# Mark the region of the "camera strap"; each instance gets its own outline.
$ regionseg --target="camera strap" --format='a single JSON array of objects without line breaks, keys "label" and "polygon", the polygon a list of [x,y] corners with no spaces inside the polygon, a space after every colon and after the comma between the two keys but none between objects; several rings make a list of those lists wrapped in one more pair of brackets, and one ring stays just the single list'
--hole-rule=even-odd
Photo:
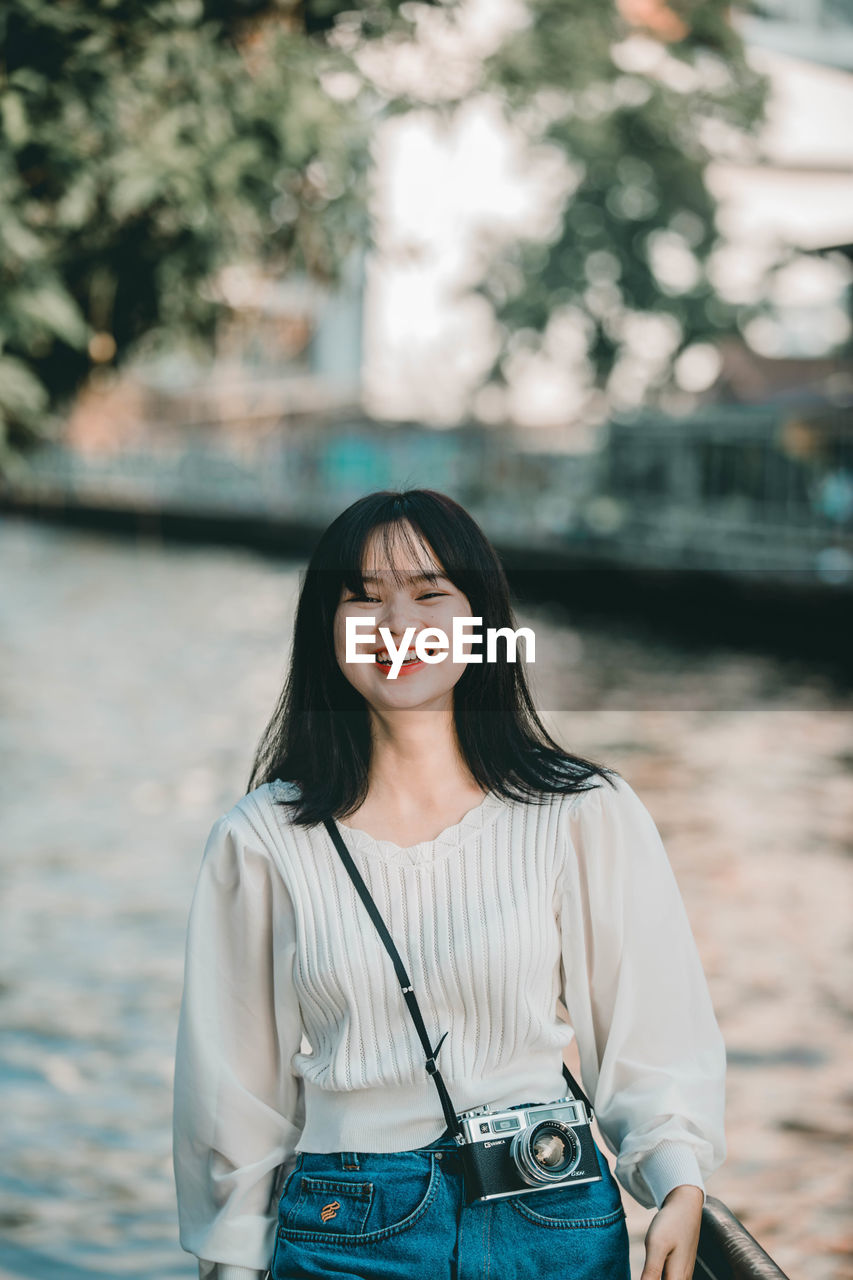
[{"label": "camera strap", "polygon": [[[442,1035],[434,1049],[430,1045],[429,1037],[407,972],[395,944],[369,891],[349,852],[336,824],[332,819],[324,819],[324,824],[342,861],[378,932],[382,941],[392,960],[402,992],[426,1055],[426,1069],[436,1085],[450,1136],[461,1137],[461,1128],[449,1094],[435,1060],[448,1031]],[[562,1069],[573,1096],[581,1099],[587,1105],[591,1119],[593,1110],[589,1100],[563,1062]]]},{"label": "camera strap", "polygon": [[335,823],[329,819],[325,819],[324,824],[392,960],[401,989],[426,1055],[426,1069],[434,1080],[451,1136],[461,1135],[461,1129],[451,1100],[436,1063],[436,1058],[447,1033],[443,1033],[434,1050],[430,1047],[429,1037],[407,972],[391,936],[360,873],[355,865]]}]

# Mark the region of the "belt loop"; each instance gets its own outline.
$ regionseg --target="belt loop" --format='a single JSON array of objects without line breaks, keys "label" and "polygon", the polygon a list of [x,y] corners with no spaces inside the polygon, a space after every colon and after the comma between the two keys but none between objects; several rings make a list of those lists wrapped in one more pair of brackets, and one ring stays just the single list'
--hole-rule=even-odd
[{"label": "belt loop", "polygon": [[357,1152],[352,1151],[348,1152],[341,1152],[342,1169],[346,1170],[359,1170],[360,1167]]}]

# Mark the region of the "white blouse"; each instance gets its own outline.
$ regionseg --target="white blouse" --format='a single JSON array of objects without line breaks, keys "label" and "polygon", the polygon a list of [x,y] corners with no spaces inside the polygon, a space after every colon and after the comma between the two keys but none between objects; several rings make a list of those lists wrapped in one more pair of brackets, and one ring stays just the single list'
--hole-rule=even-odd
[{"label": "white blouse", "polygon": [[[562,1051],[576,1036],[582,1077],[621,1184],[643,1207],[659,1207],[672,1187],[698,1185],[725,1160],[724,1112],[726,1055],[700,960],[676,881],[653,818],[628,783],[619,776],[578,795],[548,797],[543,805],[506,801],[492,793],[434,840],[405,849],[339,823],[345,841],[405,962],[433,1045],[448,1030],[437,1061],[457,1112],[489,1102],[492,1108],[565,1096]],[[446,1128],[437,1091],[388,955],[324,826],[296,827],[276,800],[297,794],[291,783],[261,784],[216,821],[208,836],[189,913],[174,1079],[173,1150],[181,1246],[199,1259],[199,1280],[260,1280],[272,1258],[279,1191],[299,1152],[398,1151],[431,1144]],[[570,1026],[556,1016],[558,996],[568,1011]]]}]

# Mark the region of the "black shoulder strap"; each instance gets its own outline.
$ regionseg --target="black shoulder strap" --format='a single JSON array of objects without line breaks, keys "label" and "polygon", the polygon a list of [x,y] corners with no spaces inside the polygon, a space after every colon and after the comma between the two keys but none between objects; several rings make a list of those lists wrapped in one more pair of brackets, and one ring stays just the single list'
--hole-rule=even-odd
[{"label": "black shoulder strap", "polygon": [[452,1136],[461,1135],[461,1129],[451,1100],[435,1060],[447,1033],[442,1036],[433,1050],[430,1045],[429,1039],[409,977],[391,936],[334,822],[327,818],[324,823],[347,870],[393,962],[398,980],[421,1042],[426,1054],[426,1068],[436,1084],[449,1131]]},{"label": "black shoulder strap", "polygon": [[[436,1085],[449,1132],[453,1136],[461,1136],[461,1129],[450,1097],[436,1063],[437,1055],[448,1032],[443,1033],[434,1050],[430,1045],[429,1039],[409,977],[398,951],[368,889],[349,852],[334,821],[326,818],[324,824],[358,893],[362,900],[392,960],[401,989],[426,1055],[426,1068]],[[573,1096],[582,1099],[588,1108],[591,1118],[593,1113],[589,1100],[563,1062],[562,1069]]]}]

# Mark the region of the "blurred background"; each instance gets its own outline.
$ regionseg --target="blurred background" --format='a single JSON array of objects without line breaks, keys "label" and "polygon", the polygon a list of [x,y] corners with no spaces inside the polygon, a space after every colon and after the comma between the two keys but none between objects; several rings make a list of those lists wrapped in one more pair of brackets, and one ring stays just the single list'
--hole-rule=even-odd
[{"label": "blurred background", "polygon": [[[0,13],[0,600],[0,792],[3,808],[0,1096],[6,1155],[0,1175],[0,1277],[192,1277],[195,1263],[179,1249],[171,1161],[171,1086],[187,909],[211,823],[245,792],[252,754],[284,680],[301,570],[322,527],[355,498],[380,487],[434,486],[462,501],[496,543],[510,574],[520,623],[537,630],[531,681],[548,726],[572,750],[619,768],[656,818],[683,893],[728,1049],[728,1159],[708,1183],[794,1280],[853,1278],[851,859],[853,852],[853,330],[853,5],[850,0],[765,0],[760,4],[568,0],[349,0],[110,0],[8,0]],[[650,1214],[625,1196],[637,1277]]]}]

